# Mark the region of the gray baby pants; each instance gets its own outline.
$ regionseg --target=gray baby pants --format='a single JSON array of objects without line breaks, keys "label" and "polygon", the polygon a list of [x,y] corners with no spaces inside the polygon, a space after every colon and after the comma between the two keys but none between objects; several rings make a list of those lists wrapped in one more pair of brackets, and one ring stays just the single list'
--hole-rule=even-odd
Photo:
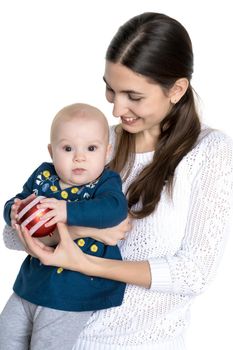
[{"label": "gray baby pants", "polygon": [[90,317],[93,312],[70,312],[57,310],[38,306],[26,301],[14,294],[12,294],[0,316],[0,350],[55,350],[59,349],[66,350],[71,350],[79,334]]}]

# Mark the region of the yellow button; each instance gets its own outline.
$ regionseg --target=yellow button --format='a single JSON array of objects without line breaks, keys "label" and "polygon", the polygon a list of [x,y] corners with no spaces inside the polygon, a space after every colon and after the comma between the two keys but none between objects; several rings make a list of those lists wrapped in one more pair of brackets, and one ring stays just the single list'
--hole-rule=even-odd
[{"label": "yellow button", "polygon": [[43,172],[43,176],[46,178],[50,177],[50,172],[48,170],[44,170]]},{"label": "yellow button", "polygon": [[83,239],[79,239],[78,242],[77,242],[80,247],[83,247],[85,244],[85,240]]},{"label": "yellow button", "polygon": [[63,269],[64,268],[60,267],[57,269],[57,273],[59,274],[62,273]]},{"label": "yellow button", "polygon": [[68,192],[64,190],[61,192],[61,197],[65,199],[69,198],[68,197]]},{"label": "yellow button", "polygon": [[91,251],[93,252],[97,252],[98,250],[98,246],[95,244],[93,244],[90,248]]},{"label": "yellow button", "polygon": [[71,190],[71,193],[75,194],[80,190],[76,187],[73,187]]}]

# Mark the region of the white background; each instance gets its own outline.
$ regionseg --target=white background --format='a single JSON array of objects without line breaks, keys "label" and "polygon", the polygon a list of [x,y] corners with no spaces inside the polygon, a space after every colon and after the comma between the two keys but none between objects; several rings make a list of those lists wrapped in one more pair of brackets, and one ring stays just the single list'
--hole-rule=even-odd
[{"label": "white background", "polygon": [[[105,52],[110,40],[120,25],[131,17],[141,12],[152,11],[165,13],[179,20],[187,29],[192,39],[195,56],[194,76],[192,83],[199,95],[202,118],[204,122],[233,136],[232,117],[232,77],[232,34],[233,28],[230,1],[193,1],[165,0],[157,1],[143,0],[121,1],[27,0],[0,0],[0,40],[1,44],[0,65],[0,112],[1,134],[0,138],[1,166],[1,184],[0,207],[4,205],[5,201],[20,190],[22,185],[34,169],[43,161],[49,161],[47,146],[51,121],[57,111],[65,105],[75,102],[86,102],[97,106],[107,114],[110,123],[115,122],[111,116],[111,106],[107,104],[104,95],[103,73]],[[233,245],[231,237],[227,245],[225,254],[215,279],[206,292],[197,298],[192,308],[191,325],[188,334],[189,350],[216,349],[233,349],[232,330],[233,298],[232,269],[232,259]],[[1,239],[0,244],[0,311],[11,292],[12,285],[25,253],[7,250]],[[0,222],[0,231],[4,224],[3,218]]]}]

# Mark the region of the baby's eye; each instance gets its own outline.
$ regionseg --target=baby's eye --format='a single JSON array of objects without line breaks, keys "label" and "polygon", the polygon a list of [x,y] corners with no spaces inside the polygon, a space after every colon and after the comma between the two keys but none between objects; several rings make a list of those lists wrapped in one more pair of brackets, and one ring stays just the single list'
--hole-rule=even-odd
[{"label": "baby's eye", "polygon": [[88,148],[88,151],[92,152],[96,150],[98,148],[96,146],[92,145],[91,144]]},{"label": "baby's eye", "polygon": [[72,149],[71,146],[65,146],[64,149],[66,152],[71,152]]}]

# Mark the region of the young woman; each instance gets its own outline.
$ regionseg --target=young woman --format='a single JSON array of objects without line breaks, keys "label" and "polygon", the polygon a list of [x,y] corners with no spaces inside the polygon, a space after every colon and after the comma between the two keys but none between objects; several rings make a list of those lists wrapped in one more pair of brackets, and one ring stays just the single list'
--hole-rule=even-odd
[{"label": "young woman", "polygon": [[[114,149],[110,167],[121,173],[129,205],[129,214],[132,219],[132,227],[127,234],[128,220],[107,232],[116,240],[123,237],[119,244],[124,261],[108,260],[86,255],[74,244],[65,225],[59,225],[60,241],[56,249],[49,248],[36,241],[23,229],[18,228],[19,237],[30,254],[40,259],[43,264],[59,266],[93,276],[108,278],[127,283],[123,304],[119,307],[94,312],[81,332],[73,349],[98,350],[114,350],[118,349],[131,350],[185,350],[184,335],[189,322],[190,304],[197,295],[204,291],[214,275],[222,255],[227,234],[233,194],[233,143],[229,137],[220,132],[201,125],[197,114],[191,82],[193,70],[193,56],[191,40],[186,30],[179,22],[165,15],[156,13],[144,13],[131,19],[122,26],[112,40],[107,51],[104,77],[107,100],[113,104],[113,114],[121,122],[110,130]],[[15,232],[7,233],[8,245],[17,248],[15,241]],[[103,230],[93,230],[92,234],[103,240],[105,235]],[[78,229],[70,235],[78,237],[82,230]],[[90,229],[81,233],[90,236]]]}]

